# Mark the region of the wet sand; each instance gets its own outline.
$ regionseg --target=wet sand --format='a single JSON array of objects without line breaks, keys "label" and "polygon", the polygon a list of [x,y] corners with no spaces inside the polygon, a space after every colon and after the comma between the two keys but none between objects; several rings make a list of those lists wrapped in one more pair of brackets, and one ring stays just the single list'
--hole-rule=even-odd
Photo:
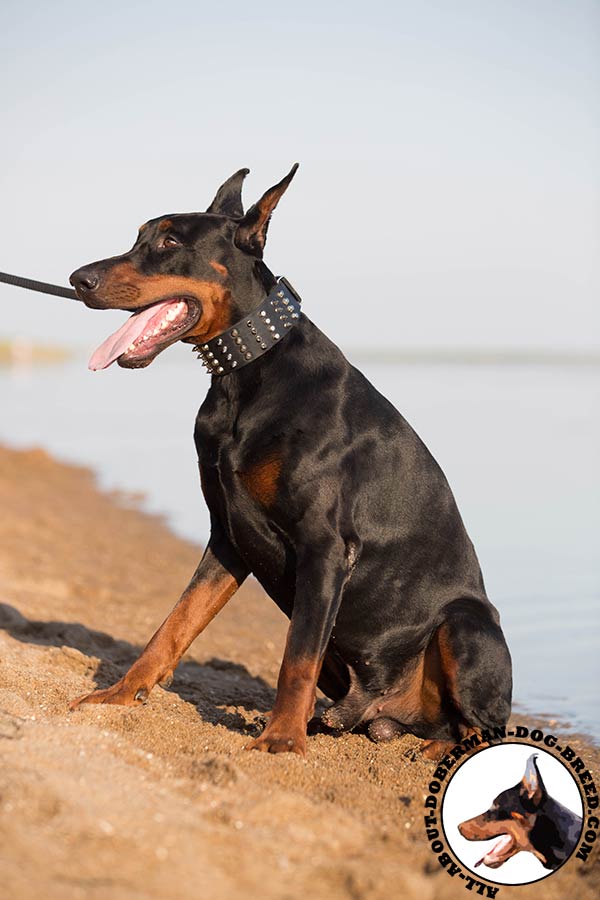
[{"label": "wet sand", "polygon": [[[201,549],[174,536],[159,519],[139,513],[130,498],[99,493],[89,472],[57,463],[42,451],[0,450],[0,895],[12,898],[256,898],[420,898],[428,900],[471,896],[439,866],[424,837],[422,803],[434,766],[414,752],[421,743],[410,735],[377,747],[363,735],[311,735],[307,759],[244,752],[244,747],[257,732],[256,718],[271,708],[286,627],[285,618],[253,582],[243,587],[185,656],[170,690],[156,688],[142,708],[88,706],[69,714],[68,701],[97,685],[105,687],[120,677],[173,605],[197,564]],[[582,865],[573,862],[538,886],[500,888],[504,897],[591,898],[600,895],[598,860]],[[585,738],[573,737],[570,742],[599,776],[599,753]]]}]

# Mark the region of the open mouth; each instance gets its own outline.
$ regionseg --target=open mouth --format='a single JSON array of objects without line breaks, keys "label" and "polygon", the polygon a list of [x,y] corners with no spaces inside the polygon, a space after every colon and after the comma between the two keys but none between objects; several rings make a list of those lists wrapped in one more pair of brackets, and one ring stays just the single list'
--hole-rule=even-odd
[{"label": "open mouth", "polygon": [[104,369],[116,361],[121,367],[134,368],[147,366],[166,347],[180,338],[199,320],[201,311],[199,304],[191,298],[177,297],[156,302],[150,306],[133,313],[125,323],[96,349],[89,360],[88,368],[93,371]]},{"label": "open mouth", "polygon": [[500,838],[494,845],[474,866],[477,867],[484,864],[492,868],[496,868],[503,864],[511,856],[514,842],[512,835],[508,834],[504,834]]}]

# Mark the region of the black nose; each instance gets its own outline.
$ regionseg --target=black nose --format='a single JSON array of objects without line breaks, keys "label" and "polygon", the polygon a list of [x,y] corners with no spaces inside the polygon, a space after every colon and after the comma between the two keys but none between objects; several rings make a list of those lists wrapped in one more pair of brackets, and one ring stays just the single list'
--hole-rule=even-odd
[{"label": "black nose", "polygon": [[89,291],[93,291],[98,287],[100,279],[97,274],[93,271],[85,269],[81,269],[74,272],[70,277],[70,282],[76,290]]}]

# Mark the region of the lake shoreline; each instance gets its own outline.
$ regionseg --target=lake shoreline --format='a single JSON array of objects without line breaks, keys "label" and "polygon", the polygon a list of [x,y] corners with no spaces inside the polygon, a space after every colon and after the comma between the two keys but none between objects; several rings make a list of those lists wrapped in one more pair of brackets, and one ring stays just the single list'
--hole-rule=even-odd
[{"label": "lake shoreline", "polygon": [[[79,897],[94,884],[93,897],[196,897],[199,882],[209,897],[284,897],[384,898],[400,883],[406,899],[459,897],[443,869],[435,865],[422,831],[422,798],[435,766],[414,753],[420,741],[407,735],[388,745],[374,745],[363,735],[312,735],[306,762],[291,755],[275,757],[242,751],[256,729],[255,719],[271,707],[286,627],[285,619],[254,582],[243,587],[184,658],[171,691],[156,688],[144,708],[88,707],[70,715],[67,702],[97,684],[105,685],[119,678],[175,601],[196,566],[201,548],[172,534],[160,518],[141,513],[125,498],[99,491],[89,470],[59,463],[42,450],[18,451],[0,447],[0,488],[3,500],[0,547],[0,739],[3,762],[2,803],[11,813],[2,832],[2,880],[8,896]],[[549,900],[569,895],[592,899],[600,887],[597,866],[569,865],[543,884]],[[569,742],[596,773],[600,773],[600,751],[583,735],[569,735]],[[514,721],[550,729],[558,723],[515,716]],[[535,897],[536,885],[513,889],[525,898]]]}]

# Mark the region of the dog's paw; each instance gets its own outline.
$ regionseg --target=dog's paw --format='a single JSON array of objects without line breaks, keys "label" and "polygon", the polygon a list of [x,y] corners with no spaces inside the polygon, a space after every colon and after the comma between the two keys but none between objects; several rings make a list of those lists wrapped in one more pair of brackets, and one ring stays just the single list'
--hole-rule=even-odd
[{"label": "dog's paw", "polygon": [[106,689],[97,690],[74,699],[69,706],[70,710],[75,710],[81,705],[86,703],[93,704],[106,704],[115,705],[138,706],[143,704],[147,701],[149,694],[148,688],[144,686],[134,686],[121,679],[114,685]]},{"label": "dog's paw", "polygon": [[453,745],[451,742],[438,740],[426,740],[421,745],[419,749],[422,756],[427,759],[434,761],[438,761],[442,757],[447,754]]},{"label": "dog's paw", "polygon": [[326,709],[321,716],[321,723],[333,731],[341,732],[349,729],[350,725],[350,716],[346,715],[343,707],[341,704],[338,706],[333,706]]},{"label": "dog's paw", "polygon": [[306,756],[306,732],[287,728],[272,727],[268,725],[264,732],[257,738],[247,745],[245,749],[268,753],[283,753],[288,752],[295,753],[302,756]]}]

